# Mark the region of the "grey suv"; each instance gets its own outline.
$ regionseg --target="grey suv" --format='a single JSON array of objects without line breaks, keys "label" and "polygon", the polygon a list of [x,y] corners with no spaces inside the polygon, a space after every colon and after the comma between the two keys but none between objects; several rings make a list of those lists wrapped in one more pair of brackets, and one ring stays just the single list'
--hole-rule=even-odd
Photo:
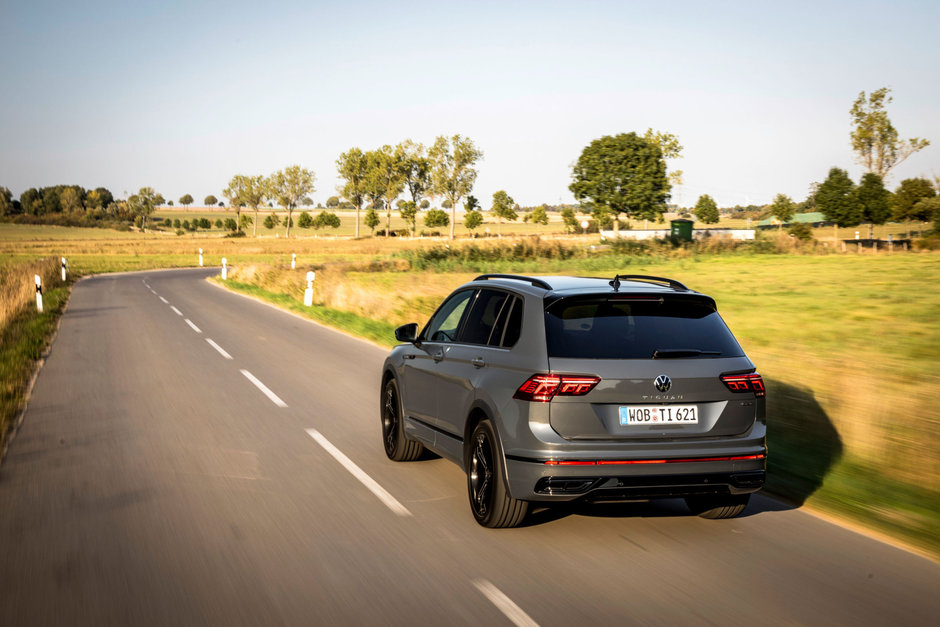
[{"label": "grey suv", "polygon": [[523,521],[530,503],[544,505],[568,501],[625,501],[682,496],[692,511],[707,518],[730,518],[744,511],[751,493],[761,489],[765,476],[765,394],[763,381],[716,310],[714,300],[671,279],[637,275],[617,275],[614,279],[486,274],[456,289],[438,308],[420,334],[416,323],[399,327],[394,334],[402,344],[393,349],[384,364],[380,405],[385,452],[392,461],[416,460],[426,448],[460,465],[467,473],[470,508],[479,524],[489,527],[514,527]]}]

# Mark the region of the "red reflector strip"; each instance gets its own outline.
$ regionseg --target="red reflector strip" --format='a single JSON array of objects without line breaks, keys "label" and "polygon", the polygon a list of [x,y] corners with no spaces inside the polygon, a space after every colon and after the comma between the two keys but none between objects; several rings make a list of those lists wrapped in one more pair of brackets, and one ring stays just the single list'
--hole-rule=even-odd
[{"label": "red reflector strip", "polygon": [[757,460],[766,458],[764,454],[757,454],[756,455],[695,458],[667,459],[625,460],[570,461],[566,460],[549,460],[544,462],[544,465],[561,466],[616,465],[649,464],[688,463],[702,462],[723,461],[736,461]]}]

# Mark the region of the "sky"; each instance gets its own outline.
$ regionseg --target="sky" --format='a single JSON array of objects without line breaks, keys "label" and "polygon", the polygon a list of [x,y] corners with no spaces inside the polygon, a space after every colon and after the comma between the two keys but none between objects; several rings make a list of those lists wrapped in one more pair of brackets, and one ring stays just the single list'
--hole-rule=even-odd
[{"label": "sky", "polygon": [[906,177],[940,175],[940,2],[913,0],[890,2],[778,2],[489,1],[303,2],[236,0],[197,2],[0,0],[0,183],[18,196],[29,187],[65,184],[107,188],[120,198],[148,185],[173,201],[188,193],[198,200],[220,194],[234,174],[268,174],[294,163],[316,172],[316,203],[337,193],[336,158],[353,146],[367,150],[409,139],[430,145],[438,135],[466,135],[484,152],[473,193],[487,209],[495,191],[505,190],[522,206],[571,202],[571,167],[584,147],[600,136],[654,130],[676,134],[685,150],[667,166],[684,172],[684,184],[673,189],[672,201],[690,207],[704,193],[723,206],[769,203],[778,192],[803,201],[812,183],[823,180],[832,166],[847,169],[856,182],[862,173],[851,150],[849,109],[860,92],[890,87],[894,98],[887,111],[902,138],[921,137],[934,142],[889,174],[889,189]]}]

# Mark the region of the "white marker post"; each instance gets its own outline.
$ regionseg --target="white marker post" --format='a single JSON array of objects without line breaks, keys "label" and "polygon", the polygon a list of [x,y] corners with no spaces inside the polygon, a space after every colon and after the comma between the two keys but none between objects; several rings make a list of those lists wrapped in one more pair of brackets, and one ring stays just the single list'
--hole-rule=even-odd
[{"label": "white marker post", "polygon": [[589,223],[587,220],[583,220],[580,224],[581,227],[583,232],[587,232],[586,231],[589,225]]},{"label": "white marker post", "polygon": [[307,286],[304,293],[304,305],[308,307],[312,306],[313,292],[313,283],[315,279],[315,272],[311,271],[308,271],[306,277],[307,282]]},{"label": "white marker post", "polygon": [[40,275],[34,275],[34,279],[36,291],[36,296],[37,308],[39,313],[43,313],[42,281]]},{"label": "white marker post", "polygon": [[227,259],[223,257],[222,260],[222,280],[227,280]]},{"label": "white marker post", "polygon": [[199,263],[199,267],[203,267],[203,250],[204,249],[200,248],[198,249],[199,253],[198,259]]},{"label": "white marker post", "polygon": [[296,253],[292,254],[291,269],[296,269]]},{"label": "white marker post", "polygon": [[62,257],[61,260],[61,271],[62,281],[65,282],[67,278],[67,268],[68,266],[66,258]]}]

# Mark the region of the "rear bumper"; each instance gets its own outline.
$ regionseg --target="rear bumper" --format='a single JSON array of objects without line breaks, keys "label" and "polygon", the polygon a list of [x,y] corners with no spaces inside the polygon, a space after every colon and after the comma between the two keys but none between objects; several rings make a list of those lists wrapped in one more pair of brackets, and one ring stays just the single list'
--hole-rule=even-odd
[{"label": "rear bumper", "polygon": [[765,450],[749,453],[762,458],[724,461],[699,461],[685,459],[677,463],[642,463],[627,465],[548,465],[543,461],[507,458],[506,462],[510,491],[514,498],[529,501],[560,502],[578,500],[601,501],[617,501],[686,496],[701,494],[741,494],[755,492],[763,486],[765,479]]}]

